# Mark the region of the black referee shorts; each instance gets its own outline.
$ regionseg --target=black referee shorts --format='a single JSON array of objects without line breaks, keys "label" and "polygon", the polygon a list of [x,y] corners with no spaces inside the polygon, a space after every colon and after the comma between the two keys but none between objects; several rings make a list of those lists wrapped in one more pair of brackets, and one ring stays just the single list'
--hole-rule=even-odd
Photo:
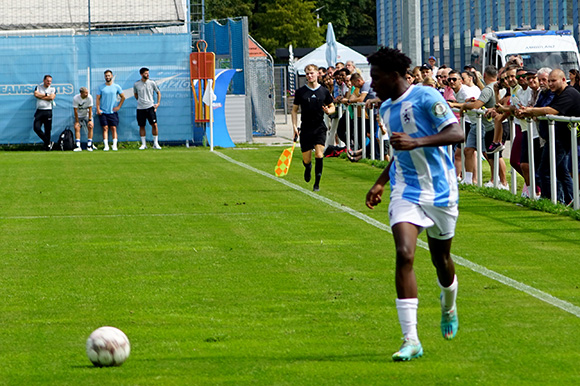
[{"label": "black referee shorts", "polygon": [[327,129],[324,125],[315,129],[302,129],[300,133],[300,139],[301,151],[304,152],[312,150],[315,148],[315,145],[326,145]]}]

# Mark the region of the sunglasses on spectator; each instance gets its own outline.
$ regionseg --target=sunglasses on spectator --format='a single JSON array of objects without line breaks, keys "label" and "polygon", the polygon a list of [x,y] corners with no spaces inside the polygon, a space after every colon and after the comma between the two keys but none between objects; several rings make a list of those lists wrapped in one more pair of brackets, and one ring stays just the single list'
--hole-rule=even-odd
[{"label": "sunglasses on spectator", "polygon": [[442,78],[446,76],[443,75],[436,75],[437,78]]},{"label": "sunglasses on spectator", "polygon": [[453,82],[460,80],[457,78],[449,78],[446,80]]}]

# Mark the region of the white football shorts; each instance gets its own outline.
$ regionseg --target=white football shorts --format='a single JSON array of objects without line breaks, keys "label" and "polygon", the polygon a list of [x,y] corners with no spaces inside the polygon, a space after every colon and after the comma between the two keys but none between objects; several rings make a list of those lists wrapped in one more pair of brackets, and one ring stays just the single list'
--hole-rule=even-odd
[{"label": "white football shorts", "polygon": [[403,199],[390,200],[389,207],[389,218],[391,227],[400,222],[407,222],[419,226],[423,229],[427,228],[427,235],[432,238],[442,240],[446,240],[454,237],[458,214],[458,208],[456,204],[448,207],[441,207],[429,205],[421,205],[415,204]]}]

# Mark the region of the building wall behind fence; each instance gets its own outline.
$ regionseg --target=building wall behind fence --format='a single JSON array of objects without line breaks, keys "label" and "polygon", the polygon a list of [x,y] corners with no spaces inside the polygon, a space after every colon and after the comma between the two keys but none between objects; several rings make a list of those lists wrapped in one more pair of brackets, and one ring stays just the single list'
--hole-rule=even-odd
[{"label": "building wall behind fence", "polygon": [[[471,53],[472,39],[487,32],[527,27],[534,29],[570,29],[575,39],[579,41],[578,0],[442,0],[438,2],[427,0],[420,0],[422,25],[422,62],[426,62],[429,56],[436,56],[439,64],[444,64],[456,68],[462,68],[471,61]],[[406,35],[402,28],[402,4],[408,0],[376,0],[378,45],[401,48]]]},{"label": "building wall behind fence", "polygon": [[[44,75],[49,74],[53,76],[53,85],[57,90],[56,105],[53,111],[53,140],[67,126],[74,126],[72,99],[81,86],[88,86],[95,101],[98,86],[104,82],[104,70],[111,69],[115,76],[115,82],[123,88],[126,101],[119,112],[120,120],[118,131],[119,141],[135,141],[139,139],[139,130],[136,120],[136,103],[132,88],[133,84],[140,79],[139,69],[147,66],[150,70],[150,78],[158,83],[162,96],[161,105],[157,111],[161,141],[179,141],[192,138],[192,97],[189,74],[189,57],[191,41],[189,34],[152,34],[94,35],[0,37],[0,131],[0,144],[36,143],[41,142],[31,128],[37,100],[33,95],[34,87],[41,83]],[[102,129],[96,118],[94,141],[102,141]]]}]

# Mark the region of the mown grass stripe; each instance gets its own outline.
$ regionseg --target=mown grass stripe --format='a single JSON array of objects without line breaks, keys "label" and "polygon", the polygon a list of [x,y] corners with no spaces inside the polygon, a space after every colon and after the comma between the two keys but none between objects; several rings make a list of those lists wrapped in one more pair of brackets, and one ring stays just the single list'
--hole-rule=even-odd
[{"label": "mown grass stripe", "polygon": [[[472,262],[458,255],[452,254],[454,261],[458,264],[486,277],[525,293],[535,298],[580,318],[580,307],[555,297],[547,293],[498,273],[478,264]],[[391,233],[391,227],[366,215],[346,206],[285,180],[241,162],[219,152],[213,152],[217,155],[227,161],[280,183],[333,207],[345,212],[381,230]],[[422,248],[428,250],[428,244],[422,240],[418,240],[417,245]]]}]

